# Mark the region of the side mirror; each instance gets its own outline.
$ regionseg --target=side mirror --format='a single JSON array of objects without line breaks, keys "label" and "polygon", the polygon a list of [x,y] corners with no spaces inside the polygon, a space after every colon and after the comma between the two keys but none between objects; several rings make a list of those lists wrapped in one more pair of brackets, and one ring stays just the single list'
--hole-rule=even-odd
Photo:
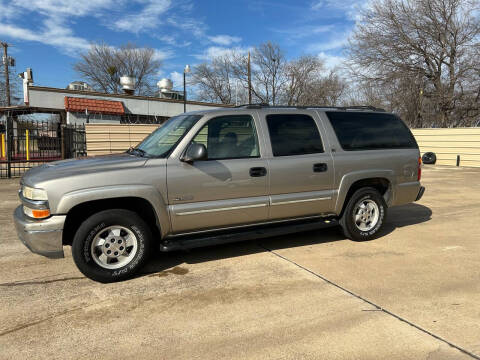
[{"label": "side mirror", "polygon": [[206,160],[208,156],[207,150],[205,146],[205,145],[197,143],[194,143],[190,144],[185,153],[181,159],[181,161],[189,163],[193,163],[195,161]]}]

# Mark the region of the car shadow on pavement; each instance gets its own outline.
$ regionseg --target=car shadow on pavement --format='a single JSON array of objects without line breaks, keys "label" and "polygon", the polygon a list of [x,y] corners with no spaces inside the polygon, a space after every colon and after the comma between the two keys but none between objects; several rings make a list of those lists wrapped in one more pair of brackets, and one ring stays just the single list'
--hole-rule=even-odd
[{"label": "car shadow on pavement", "polygon": [[416,203],[412,203],[406,205],[398,206],[388,209],[387,219],[382,230],[380,231],[379,236],[384,236],[389,234],[397,228],[413,225],[426,222],[430,220],[432,215],[432,210],[426,206]]},{"label": "car shadow on pavement", "polygon": [[[166,276],[170,274],[181,275],[189,273],[184,264],[192,264],[250,255],[257,253],[282,249],[328,243],[342,240],[346,240],[339,227],[337,226],[318,230],[291,234],[256,240],[252,240],[221,245],[211,246],[183,251],[177,251],[169,253],[156,252],[139,276],[143,276],[155,274],[159,276]],[[376,241],[394,231],[398,228],[417,224],[430,221],[432,213],[431,209],[423,205],[414,203],[388,209],[387,219],[382,230],[377,238],[370,241]]]}]

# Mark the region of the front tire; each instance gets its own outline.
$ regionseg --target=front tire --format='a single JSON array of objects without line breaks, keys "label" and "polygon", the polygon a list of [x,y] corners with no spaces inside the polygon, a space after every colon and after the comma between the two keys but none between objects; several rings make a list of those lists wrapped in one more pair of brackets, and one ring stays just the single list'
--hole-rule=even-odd
[{"label": "front tire", "polygon": [[381,194],[376,189],[369,187],[358,189],[351,197],[346,206],[342,216],[340,222],[344,235],[348,238],[355,241],[367,241],[375,238],[383,226],[387,212],[387,206]]},{"label": "front tire", "polygon": [[149,226],[134,212],[122,209],[114,209],[99,212],[91,216],[81,224],[76,233],[72,245],[72,253],[74,261],[78,268],[84,275],[93,280],[104,283],[124,280],[134,276],[145,263],[148,257],[152,243],[152,236]]}]

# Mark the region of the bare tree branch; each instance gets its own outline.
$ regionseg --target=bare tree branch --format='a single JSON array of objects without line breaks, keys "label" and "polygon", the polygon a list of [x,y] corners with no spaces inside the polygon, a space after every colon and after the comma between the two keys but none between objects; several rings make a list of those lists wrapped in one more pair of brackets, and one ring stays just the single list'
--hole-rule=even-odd
[{"label": "bare tree branch", "polygon": [[[348,52],[351,69],[357,80],[365,85],[381,87],[384,91],[383,101],[388,102],[390,96],[390,107],[395,104],[395,110],[407,111],[407,120],[411,123],[426,123],[444,127],[456,124],[469,124],[479,113],[478,102],[476,106],[476,114],[470,110],[469,116],[462,108],[467,105],[472,110],[472,101],[468,99],[478,93],[480,84],[478,74],[479,57],[474,55],[480,34],[480,24],[478,18],[474,18],[471,9],[478,6],[478,1],[458,0],[374,0],[369,9],[362,14],[362,20],[357,27],[350,41]],[[392,90],[404,92],[395,94]],[[413,103],[417,108],[410,107]]]},{"label": "bare tree branch", "polygon": [[129,43],[118,48],[113,48],[105,44],[93,44],[88,52],[81,54],[81,60],[74,65],[74,69],[88,82],[95,88],[106,93],[118,93],[120,90],[119,77],[126,75],[135,77],[136,81],[136,94],[143,95],[147,95],[153,93],[154,83],[154,77],[159,71],[161,64],[154,56],[154,50],[150,48],[138,48],[133,44]]}]

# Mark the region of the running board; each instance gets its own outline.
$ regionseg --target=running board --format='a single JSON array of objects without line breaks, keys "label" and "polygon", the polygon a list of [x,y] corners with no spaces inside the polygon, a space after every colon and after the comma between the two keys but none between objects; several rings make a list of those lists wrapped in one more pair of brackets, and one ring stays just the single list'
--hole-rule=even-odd
[{"label": "running board", "polygon": [[231,243],[234,242],[259,239],[283,235],[300,232],[315,230],[338,225],[338,219],[334,218],[324,218],[314,220],[292,223],[283,223],[280,225],[261,226],[253,228],[226,232],[227,231],[220,231],[215,234],[191,236],[191,235],[178,238],[167,238],[160,244],[160,251],[167,252],[178,250],[183,250],[207,246]]}]

